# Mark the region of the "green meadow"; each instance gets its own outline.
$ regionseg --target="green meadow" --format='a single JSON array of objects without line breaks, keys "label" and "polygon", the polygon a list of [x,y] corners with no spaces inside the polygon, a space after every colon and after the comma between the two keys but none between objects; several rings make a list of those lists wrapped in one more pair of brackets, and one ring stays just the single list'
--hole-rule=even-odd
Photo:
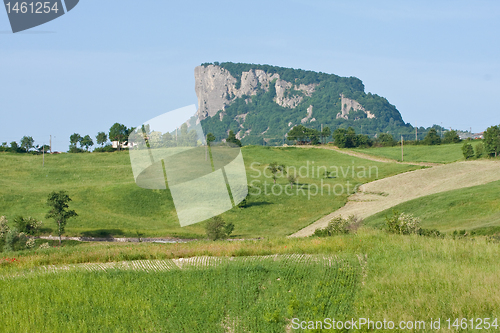
[{"label": "green meadow", "polygon": [[434,194],[402,203],[390,209],[371,216],[365,220],[365,224],[374,227],[383,227],[385,223],[385,217],[392,214],[393,210],[412,214],[421,219],[423,228],[437,229],[443,232],[452,232],[455,230],[474,230],[478,232],[488,234],[500,232],[500,182],[496,181],[488,184]]},{"label": "green meadow", "polygon": [[[445,325],[447,318],[496,318],[500,315],[500,290],[498,286],[500,247],[498,241],[489,241],[485,238],[459,239],[394,235],[369,228],[360,228],[359,233],[325,238],[279,238],[226,242],[199,241],[181,244],[114,243],[100,244],[86,243],[59,248],[4,254],[17,260],[2,263],[0,273],[0,302],[3,313],[2,324],[11,332],[40,331],[126,331],[225,332],[241,332],[249,330],[263,332],[285,332],[292,317],[314,322],[334,315],[338,318],[368,318],[395,322],[425,320],[428,326],[416,332],[429,332],[429,318],[441,318],[441,332],[456,332]],[[151,268],[159,265],[168,266],[169,259],[199,257],[194,259],[202,261],[204,256],[217,258],[227,264],[214,267],[198,267],[164,270]],[[90,263],[118,263],[123,260],[144,260],[130,262],[137,270],[128,269],[84,270]],[[305,262],[296,258],[310,254],[318,259]],[[45,268],[61,269],[47,274]],[[268,256],[274,256],[258,259],[253,256]],[[326,265],[327,258],[336,258]],[[354,332],[365,332],[370,330],[360,329]]]},{"label": "green meadow", "polygon": [[[463,143],[458,143],[456,144],[446,144],[429,146],[427,145],[404,145],[404,162],[417,162],[440,163],[449,163],[464,160],[462,149]],[[392,147],[362,148],[351,149],[354,151],[361,152],[370,155],[392,159],[397,161],[401,161],[401,146],[396,146]],[[479,143],[483,140],[475,140],[470,142],[474,147]]]},{"label": "green meadow", "polygon": [[[18,215],[29,216],[44,221],[44,234],[55,234],[55,223],[45,218],[48,208],[45,204],[48,194],[52,191],[66,190],[73,200],[69,206],[80,215],[69,221],[65,235],[102,236],[150,236],[205,237],[204,224],[200,223],[185,227],[180,227],[169,190],[149,190],[138,187],[134,181],[128,151],[116,153],[94,153],[45,155],[45,166],[42,167],[42,156],[38,156],[4,153],[0,154],[0,169],[2,173],[0,180],[0,214],[11,220]],[[246,208],[234,208],[222,214],[225,221],[235,223],[234,237],[286,236],[302,228],[344,205],[348,195],[353,193],[357,185],[418,168],[414,166],[375,162],[349,156],[333,151],[319,149],[285,148],[249,146],[242,149],[246,167],[250,194]],[[285,177],[279,177],[275,186],[269,172],[264,172],[270,162],[277,162],[288,167],[289,172],[298,172],[298,183],[292,188]],[[323,177],[325,168],[330,173],[328,178]]]}]

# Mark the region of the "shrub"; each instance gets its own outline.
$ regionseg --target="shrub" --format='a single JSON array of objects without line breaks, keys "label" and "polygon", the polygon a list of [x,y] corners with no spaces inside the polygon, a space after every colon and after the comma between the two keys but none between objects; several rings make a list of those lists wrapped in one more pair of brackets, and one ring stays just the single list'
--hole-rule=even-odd
[{"label": "shrub", "polygon": [[42,225],[42,221],[39,221],[31,217],[25,218],[21,216],[17,216],[19,217],[14,218],[14,222],[19,231],[25,233],[29,235],[35,235],[39,230]]},{"label": "shrub", "polygon": [[462,147],[462,151],[465,158],[465,159],[469,159],[473,157],[474,157],[474,150],[471,144],[466,142],[465,142],[463,146]]},{"label": "shrub", "polygon": [[224,220],[220,216],[216,216],[207,221],[206,226],[206,233],[209,239],[214,241],[220,239],[224,239],[228,238],[234,229],[234,224],[232,223],[226,224]]},{"label": "shrub", "polygon": [[394,210],[392,217],[386,217],[386,221],[387,231],[391,233],[398,234],[408,235],[409,234],[418,234],[420,230],[420,219],[414,217],[413,215],[409,214],[400,213]]},{"label": "shrub", "polygon": [[113,145],[105,145],[107,146],[95,148],[93,151],[94,152],[113,152],[117,150],[111,146]]},{"label": "shrub", "polygon": [[50,248],[50,246],[48,242],[44,243],[39,246],[39,249],[46,249]]},{"label": "shrub", "polygon": [[340,216],[336,217],[329,222],[327,227],[323,229],[316,229],[314,235],[314,236],[323,237],[338,235],[351,233],[355,233],[363,221],[352,215],[345,219]]},{"label": "shrub", "polygon": [[426,229],[420,228],[418,231],[418,235],[423,236],[440,238],[444,238],[444,234],[442,234],[439,230],[435,229]]},{"label": "shrub", "polygon": [[458,239],[467,238],[471,236],[475,236],[473,235],[477,234],[473,231],[459,230],[461,231],[455,230],[452,234],[452,238],[454,239]]},{"label": "shrub", "polygon": [[483,156],[484,152],[484,147],[483,143],[478,143],[475,148],[476,154],[476,158],[479,158]]},{"label": "shrub", "polygon": [[4,251],[17,251],[21,250],[26,249],[26,244],[28,240],[28,238],[25,233],[21,232],[15,227],[8,231],[5,236],[4,245]]}]

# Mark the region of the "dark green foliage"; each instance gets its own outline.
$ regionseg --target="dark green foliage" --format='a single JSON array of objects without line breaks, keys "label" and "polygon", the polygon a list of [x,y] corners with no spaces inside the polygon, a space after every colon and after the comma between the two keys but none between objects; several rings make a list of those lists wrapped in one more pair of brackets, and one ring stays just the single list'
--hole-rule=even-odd
[{"label": "dark green foliage", "polygon": [[496,157],[500,151],[500,126],[490,126],[484,133],[484,142],[485,152],[490,156],[494,156]]},{"label": "dark green foliage", "polygon": [[13,221],[19,231],[29,235],[35,235],[38,233],[39,229],[41,226],[41,221],[37,221],[37,220],[31,217],[25,218],[21,216],[17,216]]},{"label": "dark green foliage", "polygon": [[432,128],[428,131],[428,132],[424,140],[424,143],[428,145],[437,145],[441,144],[441,139],[437,133],[436,129]]},{"label": "dark green foliage", "polygon": [[462,151],[465,158],[465,159],[469,159],[473,157],[474,157],[474,150],[471,144],[466,142],[465,141],[462,147]]},{"label": "dark green foliage", "polygon": [[95,148],[93,151],[94,152],[113,152],[117,150],[111,146],[113,145],[105,145],[107,146]]},{"label": "dark green foliage", "polygon": [[83,148],[84,146],[87,151],[88,151],[90,147],[94,145],[94,143],[90,135],[85,135],[87,136],[83,137],[80,143]]},{"label": "dark green foliage", "polygon": [[378,133],[377,139],[376,141],[378,145],[385,147],[389,147],[394,146],[398,143],[394,139],[392,135],[387,133],[380,133],[379,135]]},{"label": "dark green foliage", "polygon": [[47,213],[46,218],[50,218],[54,219],[58,227],[59,242],[61,245],[61,236],[64,232],[67,221],[69,218],[78,216],[74,210],[68,210],[69,207],[68,202],[72,201],[65,191],[61,191],[57,192],[53,191],[55,192],[50,193],[47,200],[47,205],[52,209]]},{"label": "dark green foliage", "polygon": [[445,131],[444,136],[443,143],[447,144],[450,143],[460,143],[461,141],[456,131],[455,130]]},{"label": "dark green foliage", "polygon": [[211,133],[208,133],[206,136],[206,140],[208,145],[210,145],[210,143],[216,140],[215,136]]},{"label": "dark green foliage", "polygon": [[[275,82],[271,82],[268,91],[258,89],[256,95],[244,96],[236,99],[224,109],[221,120],[221,111],[212,117],[202,120],[202,126],[205,133],[212,132],[218,141],[224,139],[229,130],[240,134],[242,145],[257,144],[280,145],[284,143],[289,143],[284,136],[294,127],[302,125],[301,121],[307,114],[308,107],[312,105],[315,121],[307,123],[306,127],[318,131],[317,136],[310,137],[306,140],[297,140],[302,142],[314,144],[326,141],[334,129],[351,127],[357,132],[373,137],[377,133],[384,132],[409,134],[415,132],[412,126],[404,123],[399,111],[384,98],[374,94],[364,92],[364,84],[358,79],[353,77],[347,78],[330,74],[264,65],[225,63],[218,64],[227,70],[240,82],[242,73],[251,70],[261,69],[270,74],[279,74],[281,79],[296,84],[284,93],[288,96],[303,96],[302,102],[292,109],[278,105],[273,99],[276,95]],[[336,117],[341,110],[340,94],[357,101],[367,110],[374,114],[375,118],[369,119],[363,111],[354,112],[346,119]],[[296,89],[298,84],[317,84],[314,93],[309,97]],[[328,127],[328,131],[321,133],[321,126]],[[296,136],[291,136],[288,140],[297,141]],[[246,115],[244,122],[242,117],[236,116]],[[203,66],[211,65],[207,63]]]},{"label": "dark green foliage", "polygon": [[333,136],[334,142],[337,147],[342,148],[347,148],[362,147],[364,148],[372,146],[373,142],[368,136],[364,135],[357,135],[353,127],[349,127],[347,130],[343,128],[339,128],[334,131]]},{"label": "dark green foliage", "polygon": [[483,156],[484,152],[484,146],[482,142],[478,143],[475,147],[476,154],[476,158],[481,158]]},{"label": "dark green foliage", "polygon": [[440,238],[444,238],[445,235],[438,230],[436,229],[428,229],[420,228],[417,233],[418,235],[422,236]]},{"label": "dark green foliage", "polygon": [[352,215],[345,219],[340,216],[336,217],[329,222],[327,227],[323,229],[316,229],[313,236],[320,237],[325,237],[346,234],[351,233],[355,233],[356,231],[362,223],[362,220]]},{"label": "dark green foliage", "polygon": [[457,230],[455,230],[451,235],[453,239],[459,239],[468,238],[473,236],[477,234],[476,233],[475,231]]},{"label": "dark green foliage", "polygon": [[228,238],[234,229],[234,224],[232,223],[227,224],[220,216],[215,216],[207,221],[205,229],[207,236],[210,240],[216,241],[214,240],[224,239]]},{"label": "dark green foliage", "polygon": [[101,145],[102,147],[107,142],[108,138],[107,134],[104,132],[98,132],[97,137],[96,135],[96,140],[97,144]]},{"label": "dark green foliage", "polygon": [[22,148],[26,151],[28,151],[33,148],[34,148],[34,139],[30,136],[24,136],[21,140],[21,148]]},{"label": "dark green foliage", "polygon": [[240,140],[236,138],[236,137],[233,131],[231,129],[228,134],[228,137],[226,138],[226,142],[241,147],[242,145]]}]

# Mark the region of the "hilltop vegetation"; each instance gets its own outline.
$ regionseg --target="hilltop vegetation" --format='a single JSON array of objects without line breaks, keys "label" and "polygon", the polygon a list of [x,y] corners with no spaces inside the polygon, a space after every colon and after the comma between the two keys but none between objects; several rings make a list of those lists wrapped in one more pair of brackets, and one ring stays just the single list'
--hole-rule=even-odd
[{"label": "hilltop vegetation", "polygon": [[[269,74],[279,74],[280,78],[297,86],[301,84],[317,84],[314,93],[309,97],[292,87],[286,94],[303,97],[303,101],[294,108],[280,106],[273,100],[276,96],[275,81],[271,82],[268,92],[261,88],[255,96],[245,96],[238,98],[224,110],[222,120],[219,114],[201,121],[206,134],[210,132],[220,139],[224,137],[229,129],[235,132],[252,130],[242,140],[242,144],[283,144],[284,136],[290,129],[289,123],[293,125],[301,124],[301,120],[306,117],[308,106],[313,105],[312,117],[316,120],[306,123],[308,127],[320,130],[322,124],[329,127],[333,130],[340,127],[345,128],[351,126],[359,133],[374,135],[383,132],[398,134],[407,134],[414,133],[414,129],[411,125],[404,122],[398,110],[383,97],[370,93],[365,93],[362,81],[354,77],[341,77],[336,75],[274,66],[225,62],[214,64],[228,70],[237,81],[236,86],[240,85],[242,72],[260,69]],[[337,114],[342,110],[340,94],[348,98],[356,101],[376,117],[371,120],[363,111],[354,111],[348,115],[347,119],[337,118]],[[243,121],[241,117],[236,116],[247,114]],[[206,62],[203,66],[211,65]]]}]

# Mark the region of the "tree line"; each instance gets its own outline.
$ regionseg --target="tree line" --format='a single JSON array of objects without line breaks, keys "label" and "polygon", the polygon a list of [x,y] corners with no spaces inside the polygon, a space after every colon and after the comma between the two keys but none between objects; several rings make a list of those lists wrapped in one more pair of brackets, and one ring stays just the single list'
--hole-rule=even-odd
[{"label": "tree line", "polygon": [[[360,147],[364,148],[371,147],[387,147],[394,146],[402,142],[395,140],[391,134],[387,133],[378,133],[374,139],[367,135],[357,134],[353,127],[343,128],[338,128],[332,133],[328,126],[321,131],[312,128],[308,128],[302,125],[297,125],[290,130],[287,134],[287,139],[294,142],[298,145],[311,144],[309,145],[324,144],[331,138],[336,146],[340,148],[353,148]],[[426,136],[423,140],[409,141],[405,141],[408,144],[436,145],[450,143],[457,143],[462,142],[455,130],[446,131],[442,140],[435,128],[430,128]]]}]

